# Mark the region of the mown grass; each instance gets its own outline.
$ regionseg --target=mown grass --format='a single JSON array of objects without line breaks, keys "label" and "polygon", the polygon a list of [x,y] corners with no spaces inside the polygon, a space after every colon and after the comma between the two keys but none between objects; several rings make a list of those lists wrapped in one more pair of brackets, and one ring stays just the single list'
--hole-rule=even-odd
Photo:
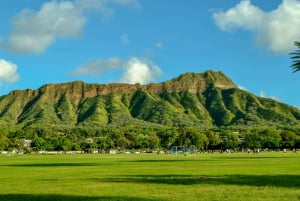
[{"label": "mown grass", "polygon": [[128,200],[144,201],[195,200],[253,200],[258,201],[285,200],[289,201],[300,200],[300,154],[286,153],[270,153],[248,154],[244,153],[224,154],[199,154],[195,156],[153,155],[72,155],[47,156],[27,155],[10,157],[6,156],[0,156],[0,200],[29,201],[45,200],[50,201],[65,200],[107,201]]}]

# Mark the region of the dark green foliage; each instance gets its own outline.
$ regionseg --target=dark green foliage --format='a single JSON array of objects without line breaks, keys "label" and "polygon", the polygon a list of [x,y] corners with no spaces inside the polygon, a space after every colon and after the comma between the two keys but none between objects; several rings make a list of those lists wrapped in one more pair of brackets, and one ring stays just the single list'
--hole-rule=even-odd
[{"label": "dark green foliage", "polygon": [[268,148],[279,148],[281,140],[280,132],[278,130],[271,128],[269,128],[264,130],[260,133],[261,137],[261,142],[263,147]]},{"label": "dark green foliage", "polygon": [[281,138],[282,139],[281,146],[284,147],[289,148],[293,148],[295,145],[297,141],[297,137],[299,137],[292,131],[291,131],[284,130],[280,132]]},{"label": "dark green foliage", "polygon": [[77,122],[78,124],[89,125],[104,125],[108,124],[108,117],[107,112],[104,107],[105,105],[105,100],[101,97],[93,97],[95,98],[90,98],[83,101],[79,104],[78,109],[78,117]]},{"label": "dark green foliage", "polygon": [[270,127],[264,128],[248,128],[244,130],[234,127],[221,127],[217,129],[201,130],[194,127],[154,127],[156,126],[146,127],[129,125],[117,128],[111,127],[90,129],[86,127],[81,127],[59,130],[46,131],[44,128],[39,129],[35,128],[23,130],[15,130],[13,131],[5,130],[0,138],[0,148],[3,150],[16,150],[27,151],[28,149],[25,145],[23,139],[32,139],[31,150],[36,151],[46,150],[51,151],[60,151],[98,149],[102,151],[106,151],[110,149],[124,150],[128,149],[141,150],[170,149],[171,146],[186,146],[193,145],[200,150],[225,150],[227,149],[236,150],[244,148],[256,149],[261,148],[275,149],[282,148],[300,148],[300,134],[300,128],[294,132],[288,129],[282,130]]},{"label": "dark green foliage", "polygon": [[42,150],[46,150],[47,144],[46,146],[46,141],[42,138],[38,137],[36,138],[32,141],[31,146],[33,149],[33,150],[38,151]]},{"label": "dark green foliage", "polygon": [[196,146],[197,149],[206,150],[208,148],[209,142],[209,141],[206,135],[200,132],[196,132],[198,131],[194,132],[191,136],[191,143]]},{"label": "dark green foliage", "polygon": [[[108,85],[86,84],[82,82],[75,82],[56,85],[46,85],[37,90],[15,91],[5,96],[0,96],[0,127],[7,130],[0,134],[0,149],[7,149],[13,147],[23,148],[19,140],[24,139],[33,139],[32,146],[37,150],[47,149],[49,150],[84,149],[91,146],[104,150],[111,148],[119,148],[140,149],[164,147],[169,148],[173,145],[195,145],[200,149],[213,149],[241,147],[254,148],[264,147],[273,148],[283,146],[291,148],[296,147],[300,144],[298,133],[300,133],[300,110],[290,106],[271,99],[261,98],[240,89],[228,78],[221,72],[208,71],[204,73],[187,73],[169,81],[161,83],[148,85],[132,85],[114,84]],[[269,127],[291,132],[276,132],[265,130]],[[242,136],[234,134],[236,128],[243,131]],[[85,142],[86,138],[94,139],[93,145]],[[222,128],[215,131],[215,127]],[[245,141],[239,141],[241,137]],[[257,130],[251,128],[262,128]]]},{"label": "dark green foliage", "polygon": [[[59,136],[60,137],[55,137],[51,138],[50,142],[54,151],[67,151],[72,150],[72,143],[69,139],[65,137]],[[48,148],[48,150],[52,150],[50,149]]]},{"label": "dark green foliage", "polygon": [[219,148],[219,146],[221,142],[220,134],[217,132],[212,131],[208,131],[206,134],[208,138],[209,144],[208,148],[211,149],[215,149]]},{"label": "dark green foliage", "polygon": [[178,136],[178,130],[175,128],[165,128],[158,132],[158,135],[160,139],[161,143],[160,143],[162,147],[170,148],[175,142]]},{"label": "dark green foliage", "polygon": [[0,132],[0,150],[7,150],[9,146],[10,140],[9,142],[8,134],[8,130],[6,129],[1,129]]},{"label": "dark green foliage", "polygon": [[229,125],[231,122],[234,116],[226,107],[223,101],[223,97],[220,89],[214,87],[214,86],[210,86],[205,93],[207,98],[206,101],[206,107],[207,107],[209,112],[214,120],[215,124],[218,126],[225,125]]},{"label": "dark green foliage", "polygon": [[[142,86],[140,85],[114,85],[110,86],[96,85],[91,85],[80,82],[68,83],[60,85],[46,85],[38,90],[17,91],[0,98],[0,126],[16,126],[21,128],[32,127],[61,127],[90,126],[88,127],[122,126],[130,124],[152,125],[153,123],[163,125],[179,127],[179,126],[198,127],[241,125],[251,126],[256,125],[299,125],[300,113],[298,109],[270,99],[259,98],[248,92],[239,89],[234,85],[230,79],[220,72],[208,71],[202,74],[192,73],[188,73],[169,81],[162,83],[160,88],[155,90],[151,88],[156,86],[155,84]],[[101,95],[94,92],[99,90],[99,88],[109,91]],[[125,87],[122,92],[117,88],[118,94],[114,92],[113,87],[121,87]],[[126,91],[126,87],[133,87],[137,87],[136,90],[131,90]]]},{"label": "dark green foliage", "polygon": [[105,108],[108,114],[108,123],[111,124],[121,125],[125,125],[130,121],[131,117],[131,116],[127,107],[121,102],[120,97],[118,97],[113,93],[106,96],[105,97]]},{"label": "dark green foliage", "polygon": [[154,100],[149,97],[146,92],[142,91],[143,90],[139,90],[134,93],[134,94],[130,104],[130,111],[133,117],[135,117],[146,118],[147,116],[146,112],[143,112],[149,110],[149,108],[152,108],[155,103],[154,104]]},{"label": "dark green foliage", "polygon": [[254,131],[254,132],[251,133],[251,132],[246,133],[245,137],[244,138],[244,145],[246,148],[250,148],[252,149],[257,148],[255,149],[263,147],[262,146],[262,141],[261,137],[258,133]]},{"label": "dark green foliage", "polygon": [[297,42],[296,40],[295,45],[297,48],[294,52],[290,54],[291,56],[291,60],[292,58],[293,64],[291,66],[291,67],[293,70],[293,72],[296,72],[300,70],[300,42]]},{"label": "dark green foliage", "polygon": [[184,146],[195,145],[197,149],[201,149],[202,150],[207,149],[209,142],[208,137],[203,133],[193,128],[189,128],[184,127],[180,128],[178,130],[179,135],[177,136],[177,140],[175,141],[173,145],[182,146]]},{"label": "dark green foliage", "polygon": [[58,101],[55,107],[55,111],[57,116],[61,121],[65,122],[69,122],[69,124],[73,125],[76,121],[75,116],[77,115],[73,112],[74,110],[71,105],[69,100],[68,99],[66,95],[63,95]]},{"label": "dark green foliage", "polygon": [[130,107],[130,103],[132,98],[132,94],[128,94],[130,93],[126,94],[123,94],[121,98],[122,103],[128,108]]},{"label": "dark green foliage", "polygon": [[203,95],[198,93],[199,94],[193,94],[187,91],[183,91],[185,92],[180,93],[181,101],[181,103],[185,110],[185,113],[192,115],[201,120],[207,121],[208,124],[211,123],[211,118],[208,113],[203,104],[205,102],[204,99],[205,99]]},{"label": "dark green foliage", "polygon": [[220,135],[222,141],[221,144],[222,148],[229,149],[233,149],[237,147],[240,143],[239,139],[237,134],[231,131],[227,130],[223,130]]}]

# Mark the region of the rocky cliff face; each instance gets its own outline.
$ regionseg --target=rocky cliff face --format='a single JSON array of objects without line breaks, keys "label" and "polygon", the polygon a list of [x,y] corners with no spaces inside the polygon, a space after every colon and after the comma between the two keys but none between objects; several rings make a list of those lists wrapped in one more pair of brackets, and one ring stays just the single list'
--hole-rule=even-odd
[{"label": "rocky cliff face", "polygon": [[25,99],[32,99],[38,96],[46,96],[49,101],[56,102],[63,95],[67,95],[69,99],[77,103],[82,99],[89,98],[111,94],[114,94],[120,96],[124,94],[133,93],[139,90],[143,90],[153,94],[170,93],[177,93],[185,91],[188,91],[192,93],[202,93],[206,90],[208,86],[214,86],[221,89],[237,88],[237,86],[227,77],[221,72],[208,71],[200,74],[198,73],[187,73],[169,81],[161,83],[154,83],[146,85],[134,84],[135,85],[115,83],[111,84],[88,84],[81,81],[77,81],[68,83],[58,84],[48,84],[43,86],[37,90],[17,90],[12,92],[7,96],[15,97],[19,96]]},{"label": "rocky cliff face", "polygon": [[105,126],[111,124],[116,124],[120,125],[137,121],[149,122],[173,126],[186,125],[216,125],[249,124],[257,122],[288,122],[292,124],[297,124],[300,117],[300,112],[295,108],[270,100],[258,98],[249,93],[239,90],[235,84],[221,72],[208,71],[203,73],[187,73],[166,82],[144,85],[136,84],[132,85],[128,84],[89,84],[79,81],[69,83],[57,84],[47,84],[36,90],[24,90],[14,91],[7,95],[0,97],[0,125],[4,126],[19,126],[23,127],[36,125],[99,126]]}]

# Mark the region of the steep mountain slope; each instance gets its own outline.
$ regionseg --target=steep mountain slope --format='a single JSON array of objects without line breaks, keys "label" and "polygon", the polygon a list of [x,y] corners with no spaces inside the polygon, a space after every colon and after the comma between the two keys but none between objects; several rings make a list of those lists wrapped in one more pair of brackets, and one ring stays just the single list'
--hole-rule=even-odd
[{"label": "steep mountain slope", "polygon": [[0,126],[17,126],[21,127],[36,126],[92,126],[125,125],[129,123],[139,123],[143,124],[152,123],[174,126],[190,125],[191,126],[210,126],[215,125],[220,126],[235,125],[240,124],[244,125],[265,124],[286,124],[291,125],[298,124],[300,119],[300,111],[295,108],[273,100],[258,97],[248,92],[241,90],[227,77],[221,72],[208,71],[203,73],[187,73],[182,75],[177,78],[164,82],[145,85],[115,84],[88,84],[79,81],[75,82],[60,84],[51,84],[45,85],[36,90],[32,90],[14,91],[7,95],[0,97]]}]

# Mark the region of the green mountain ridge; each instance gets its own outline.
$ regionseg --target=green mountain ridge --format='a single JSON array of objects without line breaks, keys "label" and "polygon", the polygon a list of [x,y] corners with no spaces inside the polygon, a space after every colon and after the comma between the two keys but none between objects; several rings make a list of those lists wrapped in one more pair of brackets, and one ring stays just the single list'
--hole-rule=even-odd
[{"label": "green mountain ridge", "polygon": [[120,126],[130,124],[151,124],[173,126],[190,126],[201,127],[205,126],[256,125],[297,125],[300,121],[300,109],[270,99],[258,97],[251,93],[240,89],[226,76],[221,72],[207,71],[203,73],[187,73],[165,82],[145,85],[135,84],[89,84],[79,81],[60,84],[47,84],[36,90],[17,90],[0,97],[0,127],[18,127],[22,128],[34,126],[87,126],[91,127],[108,126]]}]

